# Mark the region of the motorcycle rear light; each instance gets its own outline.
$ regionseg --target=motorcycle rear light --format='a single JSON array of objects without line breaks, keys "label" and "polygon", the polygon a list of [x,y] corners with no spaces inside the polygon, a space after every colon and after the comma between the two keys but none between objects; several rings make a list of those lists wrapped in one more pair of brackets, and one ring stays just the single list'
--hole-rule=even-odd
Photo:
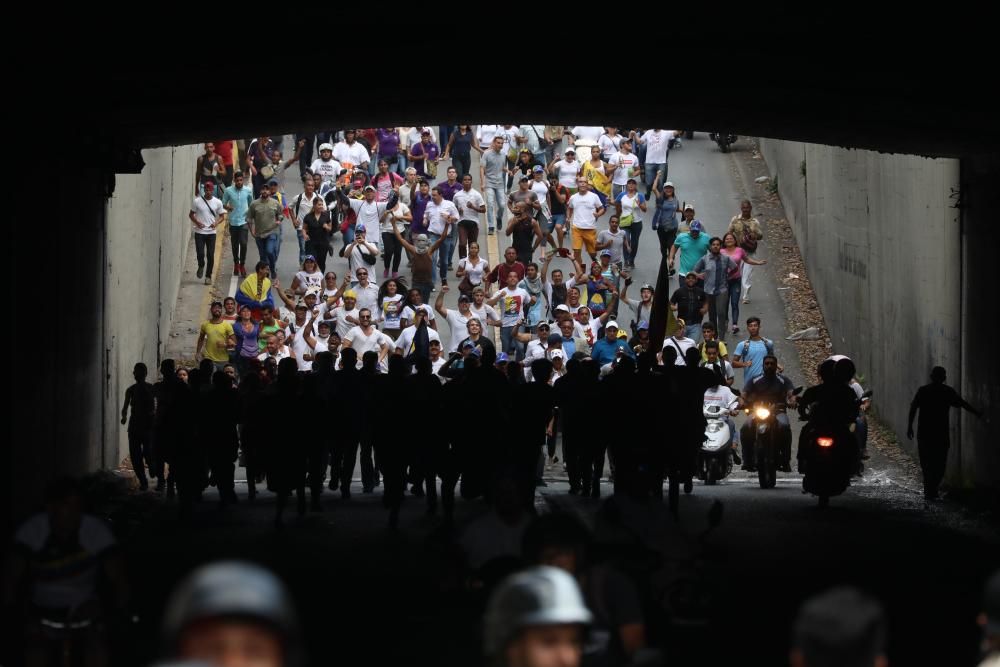
[{"label": "motorcycle rear light", "polygon": [[832,447],[834,441],[833,438],[825,437],[817,438],[817,444],[821,447]]}]

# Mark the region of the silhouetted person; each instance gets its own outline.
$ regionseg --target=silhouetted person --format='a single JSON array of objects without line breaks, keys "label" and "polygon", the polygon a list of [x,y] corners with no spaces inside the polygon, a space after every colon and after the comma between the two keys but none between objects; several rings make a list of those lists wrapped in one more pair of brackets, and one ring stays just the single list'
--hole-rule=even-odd
[{"label": "silhouetted person", "polygon": [[[389,394],[393,399],[402,398],[405,402],[405,408],[409,414],[420,416],[431,428],[421,427],[410,429],[404,434],[399,431],[401,425],[398,421],[391,426],[395,432],[392,437],[408,440],[409,459],[415,484],[425,486],[428,514],[434,514],[437,509],[437,476],[442,476],[443,484],[446,474],[442,468],[446,462],[450,445],[450,433],[443,428],[443,422],[451,417],[443,413],[443,388],[437,376],[433,374],[431,361],[426,357],[415,357],[415,374],[405,375],[401,394]],[[396,359],[405,364],[402,357],[393,355],[390,359],[390,368]],[[451,486],[451,503],[454,498],[454,485]],[[380,390],[379,396],[386,396]]]},{"label": "silhouetted person", "polygon": [[406,395],[408,366],[402,356],[392,355],[389,360],[388,374],[377,377],[373,389],[381,399],[379,405],[381,417],[373,427],[374,443],[382,469],[384,484],[383,504],[389,511],[389,526],[395,528],[398,524],[399,515],[406,488],[406,469],[419,445],[415,441],[427,439],[430,433],[417,433],[428,429],[430,423],[415,423],[409,424],[389,418],[385,410],[381,409],[385,401],[405,399]]},{"label": "silhouetted person", "polygon": [[256,498],[256,484],[263,482],[266,471],[266,454],[268,421],[271,417],[268,412],[264,389],[259,371],[255,366],[242,379],[239,386],[240,420],[239,438],[244,460],[248,485],[248,497],[251,502]]},{"label": "silhouetted person", "polygon": [[235,461],[238,454],[238,443],[236,426],[239,418],[239,402],[237,394],[228,375],[221,371],[216,371],[212,376],[211,388],[199,397],[199,438],[219,494],[220,503],[224,506],[237,500],[234,483]]},{"label": "silhouetted person", "polygon": [[363,353],[361,371],[355,400],[352,405],[358,413],[358,419],[360,450],[360,462],[363,492],[372,493],[379,482],[379,478],[377,454],[374,449],[374,432],[375,424],[382,414],[381,405],[377,401],[375,387],[378,374],[378,353],[371,351]]},{"label": "silhouetted person", "polygon": [[174,435],[174,448],[171,477],[176,477],[179,516],[189,516],[196,502],[200,501],[202,493],[208,484],[208,466],[207,455],[199,435],[200,420],[199,415],[200,393],[202,388],[203,378],[199,369],[192,369],[189,373],[189,383],[177,382],[173,384],[174,396],[170,418],[172,422],[170,429]]},{"label": "silhouetted person", "polygon": [[[357,351],[352,348],[346,348],[341,351],[341,369],[335,374],[337,395],[334,406],[336,410],[330,412],[330,417],[336,421],[335,448],[333,456],[340,476],[340,489],[342,499],[350,499],[352,479],[360,440],[360,412],[356,409],[357,393],[361,383],[360,372],[357,368]],[[334,468],[333,462],[330,469]]]},{"label": "silhouetted person", "polygon": [[[153,474],[157,479],[156,491],[162,491],[165,485],[168,498],[175,494],[175,480],[172,468],[176,437],[172,415],[176,393],[181,382],[177,378],[174,359],[164,359],[160,365],[161,380],[155,383],[153,387],[155,406],[153,433],[153,445],[155,470]],[[168,473],[168,466],[172,466]]]},{"label": "silhouetted person", "polygon": [[[148,370],[146,364],[136,362],[133,372],[135,383],[126,389],[121,420],[123,425],[128,421],[127,431],[131,463],[142,491],[149,487],[144,466],[148,465],[151,475],[156,475],[152,447],[152,432],[155,413],[153,386],[146,381]],[[130,405],[132,410],[130,419],[128,413]]]},{"label": "silhouetted person", "polygon": [[584,480],[583,461],[585,457],[588,432],[586,418],[586,410],[577,402],[578,388],[582,381],[581,361],[572,357],[566,364],[566,374],[554,383],[562,428],[562,449],[570,485],[569,494],[577,494],[581,492]]},{"label": "silhouetted person", "polygon": [[961,407],[981,418],[982,413],[963,400],[955,390],[945,384],[946,372],[943,367],[937,366],[931,370],[931,383],[919,388],[911,404],[909,413],[907,437],[913,439],[913,422],[919,410],[917,437],[919,457],[924,479],[924,494],[926,499],[936,499],[938,495],[938,488],[945,472],[950,441],[949,410],[953,407]]},{"label": "silhouetted person", "polygon": [[306,445],[303,438],[287,437],[286,423],[279,416],[298,414],[301,409],[301,390],[295,359],[286,358],[279,361],[277,381],[267,389],[271,417],[268,422],[266,447],[268,451],[268,488],[277,494],[275,525],[282,526],[284,509],[292,492],[297,492],[299,517],[306,513],[305,485]]},{"label": "silhouetted person", "polygon": [[[513,437],[506,443],[512,467],[513,478],[517,483],[520,496],[527,511],[534,512],[534,493],[537,466],[545,441],[545,433],[552,416],[555,405],[555,391],[548,383],[552,370],[552,363],[544,357],[531,362],[531,371],[533,382],[514,385],[511,390],[511,412],[513,416]],[[523,371],[519,372],[523,381]]]},{"label": "silhouetted person", "polygon": [[307,468],[307,480],[310,487],[311,511],[322,511],[321,497],[326,468],[329,459],[330,441],[328,434],[329,420],[314,417],[326,414],[325,409],[329,405],[333,387],[333,354],[328,351],[323,351],[316,354],[311,373],[303,377],[303,402],[304,414],[311,416],[305,420],[303,433],[309,438],[306,446]]},{"label": "silhouetted person", "polygon": [[692,477],[694,473],[698,451],[703,441],[706,422],[703,412],[705,390],[714,385],[710,370],[699,367],[702,353],[696,348],[689,348],[684,355],[685,365],[674,370],[678,377],[676,401],[676,414],[674,422],[677,426],[680,443],[678,466],[679,475],[686,494],[693,490]]},{"label": "silhouetted person", "polygon": [[790,657],[791,667],[885,667],[889,664],[885,654],[886,636],[886,624],[881,607],[874,599],[852,588],[840,587],[807,600],[800,610],[793,629],[793,646]]}]

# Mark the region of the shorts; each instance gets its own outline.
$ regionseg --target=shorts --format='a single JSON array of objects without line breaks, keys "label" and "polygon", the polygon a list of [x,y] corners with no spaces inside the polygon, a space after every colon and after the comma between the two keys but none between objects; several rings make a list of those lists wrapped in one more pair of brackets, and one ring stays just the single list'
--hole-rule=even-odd
[{"label": "shorts", "polygon": [[553,232],[556,226],[563,226],[565,221],[565,214],[553,214],[550,218],[548,224],[548,232]]},{"label": "shorts", "polygon": [[579,250],[585,246],[587,253],[593,256],[596,255],[596,238],[597,234],[596,229],[580,229],[574,225],[572,228],[572,246],[573,250]]}]

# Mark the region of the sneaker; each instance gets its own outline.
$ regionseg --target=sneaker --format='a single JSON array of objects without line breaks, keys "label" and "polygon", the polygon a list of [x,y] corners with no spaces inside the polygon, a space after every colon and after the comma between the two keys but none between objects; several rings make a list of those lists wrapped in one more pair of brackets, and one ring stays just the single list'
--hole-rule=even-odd
[{"label": "sneaker", "polygon": [[494,235],[495,233],[495,228],[491,227],[488,230],[488,235]]},{"label": "sneaker", "polygon": [[203,266],[199,266],[197,271],[196,274],[197,278],[202,278],[204,274],[204,268]]},{"label": "sneaker", "polygon": [[331,478],[328,484],[328,489],[331,491],[336,491],[339,487],[339,480],[335,478]]},{"label": "sneaker", "polygon": [[241,275],[240,272],[239,264],[234,264],[233,273],[234,276],[238,276]]},{"label": "sneaker", "polygon": [[740,328],[739,327],[734,325],[732,328],[732,332],[733,334],[737,334],[740,332]]},{"label": "sneaker", "polygon": [[383,278],[386,279],[389,277],[389,269],[385,268],[383,272]]},{"label": "sneaker", "polygon": [[447,268],[447,272],[448,270],[450,272],[454,270],[452,264],[448,264]]},{"label": "sneaker", "polygon": [[394,271],[392,273],[392,277],[393,279],[397,279],[399,275],[398,272]]},{"label": "sneaker", "polygon": [[734,463],[738,465],[742,463],[742,459],[740,455],[734,449],[733,453],[733,457]]},{"label": "sneaker", "polygon": [[446,279],[442,279],[441,284],[443,286],[447,286],[448,284],[447,280]]},{"label": "sneaker", "polygon": [[211,275],[206,275],[204,280],[204,284],[209,285],[213,282],[212,281]]},{"label": "sneaker", "polygon": [[246,266],[242,263],[239,265],[240,269],[240,275],[244,277],[247,275]]},{"label": "sneaker", "polygon": [[691,479],[687,479],[683,485],[683,490],[685,494],[690,494],[693,490],[693,482]]}]

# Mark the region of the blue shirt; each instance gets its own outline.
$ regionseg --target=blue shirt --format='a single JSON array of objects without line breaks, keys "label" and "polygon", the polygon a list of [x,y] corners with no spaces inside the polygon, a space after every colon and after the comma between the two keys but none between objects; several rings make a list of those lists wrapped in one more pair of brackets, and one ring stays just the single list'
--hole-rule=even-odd
[{"label": "blue shirt", "polygon": [[699,234],[697,239],[691,236],[690,232],[685,232],[678,235],[674,243],[680,250],[679,272],[682,276],[692,270],[700,258],[707,254],[710,241],[710,237],[703,229]]},{"label": "blue shirt", "polygon": [[591,353],[591,357],[601,366],[613,362],[617,355],[617,351],[620,349],[624,350],[628,357],[635,357],[633,350],[628,345],[626,339],[620,338],[616,338],[614,342],[608,342],[606,338],[603,338],[594,344]]},{"label": "blue shirt", "polygon": [[564,354],[566,359],[572,358],[572,357],[576,350],[575,346],[575,342],[572,337],[568,338],[563,337],[559,336]]},{"label": "blue shirt", "polygon": [[252,194],[252,188],[245,185],[241,188],[237,189],[235,185],[231,185],[225,189],[223,197],[223,206],[231,204],[234,208],[229,214],[229,223],[231,227],[240,227],[247,224],[246,218],[246,214],[253,199]]},{"label": "blue shirt", "polygon": [[763,374],[763,358],[768,355],[768,348],[773,349],[773,343],[767,339],[762,338],[759,341],[749,340],[742,341],[738,344],[733,352],[734,356],[739,356],[741,361],[748,362],[752,365],[748,367],[744,367],[744,384]]}]

